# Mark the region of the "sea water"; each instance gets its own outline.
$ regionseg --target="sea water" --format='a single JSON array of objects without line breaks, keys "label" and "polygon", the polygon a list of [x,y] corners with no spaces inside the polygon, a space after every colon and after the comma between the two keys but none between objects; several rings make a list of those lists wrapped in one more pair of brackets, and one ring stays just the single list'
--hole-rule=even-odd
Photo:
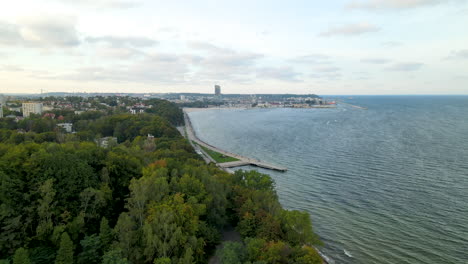
[{"label": "sea water", "polygon": [[340,98],[346,102],[369,108],[364,110],[342,105],[334,109],[288,109],[209,110],[189,113],[197,135],[204,141],[229,151],[289,168],[286,173],[263,170],[275,179],[280,202],[288,209],[304,210],[310,213],[315,231],[325,243],[321,251],[338,263],[439,263],[468,263],[468,96],[356,96]]}]

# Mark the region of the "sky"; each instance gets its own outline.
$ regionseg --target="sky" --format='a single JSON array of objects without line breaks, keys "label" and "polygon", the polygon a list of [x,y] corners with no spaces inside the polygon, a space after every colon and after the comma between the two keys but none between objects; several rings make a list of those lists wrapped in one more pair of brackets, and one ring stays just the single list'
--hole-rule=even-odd
[{"label": "sky", "polygon": [[182,92],[213,93],[215,84],[221,85],[223,93],[287,93],[331,95],[338,94],[468,94],[468,0],[337,0],[321,1],[299,0],[170,0],[8,0],[3,3],[0,12],[0,93],[83,92],[154,93]]}]

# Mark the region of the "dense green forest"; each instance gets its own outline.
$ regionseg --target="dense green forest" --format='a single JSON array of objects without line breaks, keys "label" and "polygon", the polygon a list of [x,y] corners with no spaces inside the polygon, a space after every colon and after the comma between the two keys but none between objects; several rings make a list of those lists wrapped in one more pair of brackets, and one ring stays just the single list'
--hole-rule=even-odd
[{"label": "dense green forest", "polygon": [[[216,254],[223,263],[323,263],[312,245],[320,245],[319,240],[313,232],[309,215],[303,212],[284,210],[279,203],[273,180],[269,176],[253,171],[238,171],[232,175],[211,164],[206,165],[174,127],[183,123],[182,111],[175,105],[166,101],[153,99],[144,102],[154,106],[142,114],[129,115],[117,107],[78,114],[65,110],[54,111],[61,121],[73,123],[76,133],[66,133],[56,126],[58,120],[49,116],[33,116],[17,122],[8,118],[0,119],[0,263],[22,264],[27,263],[84,264],[103,263],[107,264],[142,263],[206,263],[215,252],[216,245],[220,243],[221,233],[226,226],[234,226],[244,241],[227,243]],[[117,137],[117,143],[104,148],[95,142],[102,137]]]}]

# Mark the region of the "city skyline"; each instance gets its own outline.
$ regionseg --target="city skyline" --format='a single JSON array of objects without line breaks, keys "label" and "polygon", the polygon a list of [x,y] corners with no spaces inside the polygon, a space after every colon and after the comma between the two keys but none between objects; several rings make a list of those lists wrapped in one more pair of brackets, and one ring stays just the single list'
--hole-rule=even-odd
[{"label": "city skyline", "polygon": [[292,93],[299,94],[468,94],[468,37],[463,31],[468,22],[468,5],[466,0],[441,1],[437,0],[339,0],[312,4],[307,1],[239,1],[233,2],[208,0],[188,2],[179,0],[168,2],[162,1],[92,0],[52,0],[36,1],[21,0],[7,3],[0,13],[0,77],[2,84],[0,94],[53,92],[166,93],[175,92],[212,93],[214,84],[220,84],[224,94]]}]

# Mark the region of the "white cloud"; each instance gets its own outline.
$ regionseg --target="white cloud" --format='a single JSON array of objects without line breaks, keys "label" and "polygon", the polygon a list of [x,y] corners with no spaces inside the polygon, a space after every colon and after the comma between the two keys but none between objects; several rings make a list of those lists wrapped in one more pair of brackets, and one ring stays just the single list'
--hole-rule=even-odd
[{"label": "white cloud", "polygon": [[12,24],[0,21],[0,44],[7,45],[12,45],[20,43],[23,40],[19,32],[17,25]]},{"label": "white cloud", "polygon": [[24,69],[18,66],[12,65],[5,65],[1,67],[0,66],[0,71],[15,72],[19,72],[24,71]]},{"label": "white cloud", "polygon": [[388,42],[384,42],[383,41],[382,46],[387,47],[395,47],[403,45],[403,43],[395,41],[386,41]]},{"label": "white cloud", "polygon": [[149,47],[157,45],[158,43],[157,41],[149,38],[143,37],[134,37],[128,36],[124,37],[116,36],[102,36],[98,37],[87,37],[86,40],[87,41],[91,43],[105,43],[118,48],[131,46],[132,47],[138,47],[142,48],[145,47]]},{"label": "white cloud", "polygon": [[208,51],[206,52],[217,53],[234,53],[234,51],[230,49],[226,48],[219,47],[210,43],[197,41],[190,41],[192,42],[188,42],[188,46],[193,49],[195,50]]},{"label": "white cloud", "polygon": [[422,68],[424,64],[423,63],[413,62],[408,62],[406,63],[401,63],[395,64],[387,68],[386,69],[386,70],[393,71],[414,71],[418,70]]},{"label": "white cloud", "polygon": [[137,7],[141,5],[141,1],[135,0],[54,0],[57,2],[65,4],[72,4],[91,7],[98,8],[106,8],[121,9],[125,9]]},{"label": "white cloud", "polygon": [[316,68],[315,71],[325,73],[336,72],[340,71],[340,68],[336,67],[324,67],[320,68]]},{"label": "white cloud", "polygon": [[342,75],[343,74],[334,72],[336,73],[331,72],[333,73],[314,73],[309,75],[310,78],[317,79],[322,79],[332,81],[340,80],[342,77]]},{"label": "white cloud", "polygon": [[126,65],[114,65],[107,67],[87,67],[77,68],[74,72],[66,74],[62,74],[55,76],[44,76],[44,78],[83,81],[102,81],[125,82],[146,83],[155,84],[153,83],[166,84],[179,84],[186,83],[189,70],[188,64],[184,60],[183,58],[172,54],[156,54],[150,56],[143,60]]},{"label": "white cloud", "polygon": [[346,8],[355,9],[368,9],[372,10],[383,9],[402,9],[415,8],[425,6],[433,5],[450,2],[450,0],[369,0],[365,1],[354,1],[348,4]]},{"label": "white cloud", "polygon": [[380,31],[380,28],[374,25],[372,25],[368,23],[359,23],[357,24],[353,24],[345,25],[337,27],[333,27],[319,34],[319,36],[326,37],[335,36],[333,35],[352,36],[368,33]]},{"label": "white cloud", "polygon": [[449,59],[455,60],[459,59],[466,60],[468,59],[468,49],[466,49],[462,50],[452,51],[450,55],[446,58]]},{"label": "white cloud", "polygon": [[295,71],[290,67],[264,67],[266,68],[261,68],[257,70],[256,74],[257,78],[268,79],[273,79],[290,82],[300,82],[301,80],[297,78],[301,75],[301,74]]},{"label": "white cloud", "polygon": [[70,47],[79,45],[80,42],[76,28],[76,19],[71,17],[57,16],[38,16],[36,17],[29,17],[20,19],[18,24],[13,24],[0,22],[0,44],[7,45],[22,45],[32,47]]},{"label": "white cloud", "polygon": [[311,64],[327,64],[331,63],[330,58],[331,57],[323,54],[308,54],[310,55],[305,55],[293,58],[287,61],[294,63]]},{"label": "white cloud", "polygon": [[390,62],[391,60],[380,58],[368,58],[367,59],[363,59],[360,61],[364,63],[377,64],[385,64]]}]

